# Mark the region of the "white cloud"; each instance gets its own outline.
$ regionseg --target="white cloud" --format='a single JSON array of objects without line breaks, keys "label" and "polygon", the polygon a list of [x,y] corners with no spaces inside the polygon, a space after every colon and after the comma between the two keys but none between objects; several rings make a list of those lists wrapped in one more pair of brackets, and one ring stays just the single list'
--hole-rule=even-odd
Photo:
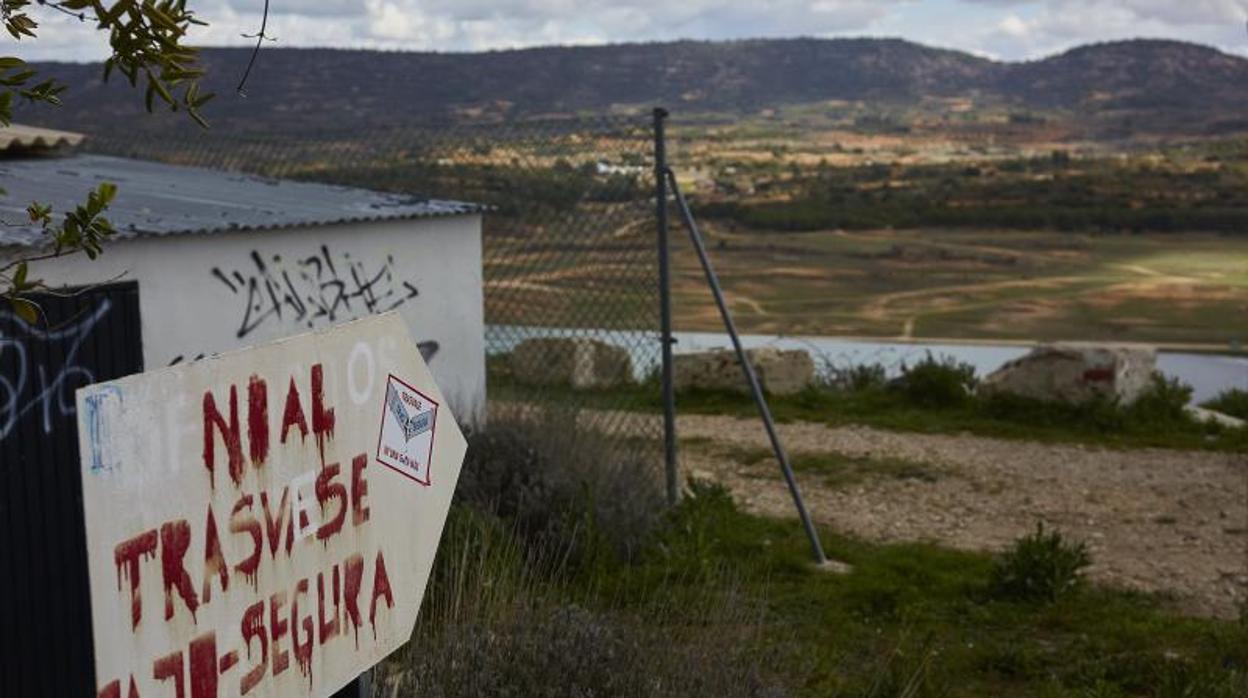
[{"label": "white cloud", "polygon": [[[447,51],[521,47],[555,43],[576,44],[692,38],[714,39],[783,36],[889,35],[1004,58],[1029,58],[1090,41],[1154,35],[1202,42],[1239,52],[1248,47],[1248,0],[676,0],[335,0],[271,0],[268,33],[285,46],[328,46]],[[31,6],[44,25],[37,41],[24,41],[16,50],[29,59],[87,60],[105,56],[106,37],[41,7]],[[241,36],[258,30],[264,0],[191,0],[191,6],[210,26],[194,30],[193,41],[210,45],[247,43]]]},{"label": "white cloud", "polygon": [[1027,36],[1030,31],[1028,24],[1016,15],[1010,14],[997,25],[997,29],[1001,34],[1017,38],[1022,38]]},{"label": "white cloud", "polygon": [[990,10],[997,7],[1006,8],[1011,13],[990,29],[978,32],[970,41],[989,54],[1013,58],[1033,58],[1058,52],[1083,43],[1143,37],[1181,39],[1210,44],[1228,51],[1243,52],[1248,48],[1248,34],[1245,30],[1245,22],[1248,18],[1248,0],[1080,0],[968,0]]}]

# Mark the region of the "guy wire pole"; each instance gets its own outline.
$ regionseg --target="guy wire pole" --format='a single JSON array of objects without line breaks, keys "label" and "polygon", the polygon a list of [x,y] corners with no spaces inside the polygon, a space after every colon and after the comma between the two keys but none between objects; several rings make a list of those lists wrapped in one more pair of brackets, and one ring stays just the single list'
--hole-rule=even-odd
[{"label": "guy wire pole", "polygon": [[718,278],[713,268],[695,220],[680,190],[673,171],[668,167],[664,174],[675,196],[679,210],[699,258],[722,318],[748,382],[757,407],[763,420],[773,450],[779,462],[789,490],[808,538],[817,563],[821,565],[827,561],[816,530],[806,508],[789,460],[777,434],[772,415],[752,365],[747,358],[730,312],[726,304]]},{"label": "guy wire pole", "polygon": [[658,230],[661,342],[662,348],[661,387],[664,412],[664,450],[667,498],[670,505],[675,505],[679,497],[679,486],[676,444],[675,403],[673,379],[672,335],[670,280],[668,199],[666,174],[669,170],[667,163],[665,132],[665,120],[669,114],[664,108],[655,108],[653,112],[655,156],[656,199]]}]

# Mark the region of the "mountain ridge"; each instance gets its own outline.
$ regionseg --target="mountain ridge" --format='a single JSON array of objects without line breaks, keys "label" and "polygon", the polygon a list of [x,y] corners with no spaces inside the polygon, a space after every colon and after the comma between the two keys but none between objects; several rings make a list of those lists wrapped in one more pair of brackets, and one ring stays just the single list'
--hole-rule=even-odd
[{"label": "mountain ridge", "polygon": [[[766,108],[840,100],[906,106],[932,98],[966,98],[999,108],[1053,110],[1071,113],[1087,123],[1132,118],[1140,129],[1201,131],[1229,121],[1244,121],[1239,112],[1248,108],[1248,60],[1200,44],[1158,39],[1137,39],[1084,45],[1041,59],[1005,62],[897,39],[856,38],[834,39],[793,38],[663,42],[541,47],[472,53],[378,51],[365,49],[263,48],[243,99],[234,94],[234,84],[250,56],[249,48],[203,48],[202,59],[209,72],[204,86],[219,95],[206,109],[208,119],[231,128],[271,127],[317,130],[337,125],[370,126],[463,114],[496,118],[558,113],[598,113],[660,105],[686,112],[753,113]],[[100,64],[36,63],[36,67],[72,87],[61,110],[25,108],[18,118],[60,128],[130,128],[142,108],[142,96],[120,84],[102,84]],[[143,128],[176,128],[185,118],[159,114]]]}]

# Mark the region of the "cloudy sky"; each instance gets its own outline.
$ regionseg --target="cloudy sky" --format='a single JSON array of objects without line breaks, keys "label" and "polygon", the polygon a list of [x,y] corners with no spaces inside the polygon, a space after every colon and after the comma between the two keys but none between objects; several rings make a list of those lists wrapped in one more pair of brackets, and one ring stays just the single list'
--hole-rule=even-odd
[{"label": "cloudy sky", "polygon": [[[467,51],[551,44],[582,44],[687,38],[710,39],[798,36],[878,36],[901,37],[931,45],[961,49],[1000,59],[1023,59],[1043,56],[1086,42],[1136,37],[1164,37],[1203,43],[1248,56],[1248,0],[271,0],[269,32],[283,46],[367,47],[401,50]],[[37,41],[23,41],[22,57],[45,60],[92,60],[104,57],[105,38],[35,5],[31,11],[45,24]],[[210,26],[197,32],[196,42],[211,45],[246,43],[240,35],[256,31],[265,0],[191,0],[191,6]]]}]

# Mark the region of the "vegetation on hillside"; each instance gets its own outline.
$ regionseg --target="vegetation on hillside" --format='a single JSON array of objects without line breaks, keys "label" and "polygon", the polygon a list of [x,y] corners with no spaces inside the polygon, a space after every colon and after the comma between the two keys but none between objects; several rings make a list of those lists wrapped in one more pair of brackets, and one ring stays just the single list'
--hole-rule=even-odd
[{"label": "vegetation on hillside", "polygon": [[1235,233],[1248,232],[1248,172],[1241,161],[1185,164],[1138,159],[1072,159],[1060,149],[1048,157],[1031,157],[974,164],[880,164],[851,167],[822,167],[799,171],[784,179],[772,179],[767,191],[752,197],[709,198],[698,210],[708,217],[734,220],[760,230],[815,231],[820,230],[936,227],[1111,232],[1178,232],[1197,231]]}]

